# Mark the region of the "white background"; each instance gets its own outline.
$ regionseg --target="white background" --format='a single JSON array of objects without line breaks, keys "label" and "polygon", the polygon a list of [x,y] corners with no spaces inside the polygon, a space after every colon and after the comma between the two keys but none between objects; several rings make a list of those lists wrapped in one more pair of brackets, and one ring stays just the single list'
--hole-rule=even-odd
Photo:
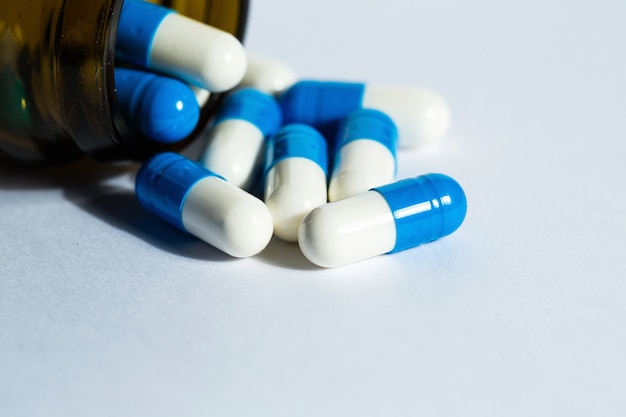
[{"label": "white background", "polygon": [[83,163],[64,168],[29,170],[0,167],[0,414],[4,416],[551,416],[624,416],[626,410],[626,5],[622,0],[429,1],[415,0],[319,0],[313,1],[253,0],[247,42],[250,51],[288,61],[302,77],[424,86],[438,91],[449,101],[453,114],[451,132],[427,151],[400,154],[400,177],[440,171],[457,179],[465,188],[469,206],[466,222],[454,235],[416,249],[327,271],[308,264],[296,246],[274,241],[258,258],[234,260],[143,213],[132,195],[132,171]]}]

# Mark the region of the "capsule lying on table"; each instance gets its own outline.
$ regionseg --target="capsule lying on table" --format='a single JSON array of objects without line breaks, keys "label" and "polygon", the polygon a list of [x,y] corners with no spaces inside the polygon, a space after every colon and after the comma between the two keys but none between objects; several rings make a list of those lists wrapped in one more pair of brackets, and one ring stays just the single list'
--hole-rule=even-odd
[{"label": "capsule lying on table", "polygon": [[452,233],[461,225],[465,217],[467,206],[466,197],[460,185],[450,177],[440,174],[427,174],[376,188],[361,194],[323,205],[313,210],[303,219],[298,232],[298,242],[305,257],[318,266],[327,267],[335,267],[370,258],[381,254],[398,252],[435,240]]},{"label": "capsule lying on table", "polygon": [[149,211],[176,227],[193,235],[234,257],[250,257],[260,252],[268,245],[273,233],[273,223],[271,214],[263,202],[250,194],[229,183],[219,176],[181,155],[167,152],[156,155],[143,164],[136,177],[135,191],[140,204]]},{"label": "capsule lying on table", "polygon": [[338,123],[351,112],[363,108],[369,108],[382,111],[392,118],[398,128],[399,148],[416,149],[428,146],[443,137],[450,127],[450,108],[441,95],[429,89],[405,86],[387,86],[356,83],[304,80],[298,82],[282,93],[279,98],[283,113],[285,123],[304,123],[314,126],[330,140],[334,139]]}]

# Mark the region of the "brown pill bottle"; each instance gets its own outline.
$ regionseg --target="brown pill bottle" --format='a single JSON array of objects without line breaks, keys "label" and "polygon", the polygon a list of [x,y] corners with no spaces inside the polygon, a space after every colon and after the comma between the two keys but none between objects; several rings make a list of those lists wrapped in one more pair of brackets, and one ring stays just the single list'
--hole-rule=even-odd
[{"label": "brown pill bottle", "polygon": [[[196,130],[188,139],[175,145],[159,144],[131,132],[120,112],[115,92],[114,73],[116,33],[123,0],[0,0],[0,160],[8,158],[26,163],[69,160],[84,155],[103,161],[114,161],[142,160],[157,152],[180,148],[200,134],[214,111],[220,95],[212,95],[202,109],[201,120]],[[174,9],[182,14],[228,32],[243,40],[248,12],[249,0],[165,0],[151,2]]]}]

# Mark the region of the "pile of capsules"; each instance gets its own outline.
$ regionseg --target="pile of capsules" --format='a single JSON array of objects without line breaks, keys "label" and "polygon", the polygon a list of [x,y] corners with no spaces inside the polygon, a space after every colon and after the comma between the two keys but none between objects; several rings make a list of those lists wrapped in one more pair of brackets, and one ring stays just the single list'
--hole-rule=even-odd
[{"label": "pile of capsules", "polygon": [[[169,143],[185,139],[198,125],[200,109],[211,93],[228,91],[207,133],[207,145],[198,162],[176,153],[160,153],[143,163],[136,177],[135,190],[140,204],[155,215],[234,257],[250,257],[264,250],[274,235],[283,240],[298,243],[305,257],[318,266],[333,267],[418,246],[455,232],[465,218],[467,203],[463,190],[453,178],[437,173],[396,181],[398,148],[419,148],[439,139],[449,127],[449,110],[444,100],[432,91],[413,88],[387,88],[355,83],[312,81],[297,81],[292,70],[277,60],[251,58],[234,36],[183,16],[170,9],[139,0],[125,0],[120,18],[116,49],[117,62],[127,63],[116,68],[117,96],[130,128],[155,141]],[[254,184],[262,184],[261,199],[253,194]]]}]

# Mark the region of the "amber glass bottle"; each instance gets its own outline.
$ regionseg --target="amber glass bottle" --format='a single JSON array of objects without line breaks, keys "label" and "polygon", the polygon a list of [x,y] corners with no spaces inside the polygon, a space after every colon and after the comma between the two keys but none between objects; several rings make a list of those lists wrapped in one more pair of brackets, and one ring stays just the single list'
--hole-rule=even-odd
[{"label": "amber glass bottle", "polygon": [[[122,119],[116,97],[113,72],[116,31],[123,0],[0,0],[0,154],[25,162],[69,159],[85,154],[104,161],[139,160],[165,148],[131,132]],[[248,10],[248,0],[166,0],[154,2],[177,10],[181,13],[243,38]],[[188,140],[192,140],[206,124],[218,97],[214,96],[202,109],[202,121],[197,130]]]}]

